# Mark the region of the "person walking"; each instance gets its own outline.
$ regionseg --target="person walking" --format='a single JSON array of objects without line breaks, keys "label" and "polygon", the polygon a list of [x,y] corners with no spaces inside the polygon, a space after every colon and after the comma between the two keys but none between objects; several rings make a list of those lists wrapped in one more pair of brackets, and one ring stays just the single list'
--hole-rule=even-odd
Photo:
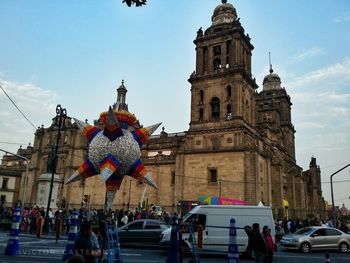
[{"label": "person walking", "polygon": [[62,230],[62,210],[60,210],[56,212],[55,219],[55,233],[56,243],[58,243],[58,241],[60,238]]},{"label": "person walking", "polygon": [[267,255],[265,259],[265,263],[271,263],[273,258],[273,255],[275,251],[276,246],[271,235],[271,231],[268,226],[264,226],[263,229],[263,234],[265,241],[267,245]]},{"label": "person walking", "polygon": [[249,226],[245,226],[244,229],[248,236],[248,249],[249,249],[253,252],[255,257],[256,263],[264,263],[268,251],[267,249],[267,245],[263,236],[261,232],[260,231],[260,227],[258,223],[253,223],[252,228]]},{"label": "person walking", "polygon": [[101,254],[98,261],[101,262],[102,262],[103,257],[103,253],[107,248],[107,244],[108,240],[107,235],[107,226],[108,224],[105,219],[102,219],[101,221],[100,219],[99,226],[100,233],[99,238],[99,245],[101,250]]},{"label": "person walking", "polygon": [[36,221],[36,234],[37,238],[40,238],[42,234],[44,222],[44,216],[43,218],[42,213],[38,212],[37,214]]}]

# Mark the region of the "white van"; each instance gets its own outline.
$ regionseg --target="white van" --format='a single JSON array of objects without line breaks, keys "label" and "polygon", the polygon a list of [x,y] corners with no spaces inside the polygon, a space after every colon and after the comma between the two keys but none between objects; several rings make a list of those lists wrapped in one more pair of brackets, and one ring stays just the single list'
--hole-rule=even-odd
[{"label": "white van", "polygon": [[[201,205],[192,209],[184,218],[184,223],[189,223],[201,225],[203,226],[203,247],[202,251],[215,253],[228,252],[229,231],[230,221],[233,217],[236,221],[236,227],[242,228],[247,225],[252,226],[253,223],[259,223],[261,231],[266,224],[271,230],[271,234],[274,239],[275,233],[274,223],[271,208],[266,206],[215,205]],[[244,230],[245,229],[237,229],[237,244],[239,253],[244,253],[247,249],[248,241],[248,237]],[[162,232],[160,243],[163,246],[169,245],[170,241],[171,228],[170,228]],[[183,239],[190,249],[191,247],[188,233],[183,233]],[[195,234],[197,239],[197,227],[194,227]]]}]

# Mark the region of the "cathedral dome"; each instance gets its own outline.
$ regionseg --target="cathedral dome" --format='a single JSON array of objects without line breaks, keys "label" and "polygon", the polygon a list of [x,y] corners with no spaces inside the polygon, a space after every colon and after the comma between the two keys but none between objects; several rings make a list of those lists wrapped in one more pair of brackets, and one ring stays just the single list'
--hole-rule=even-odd
[{"label": "cathedral dome", "polygon": [[216,25],[226,23],[231,23],[236,20],[237,16],[236,10],[232,4],[228,3],[227,4],[227,0],[222,0],[222,4],[221,4],[215,8],[212,17],[212,25]]},{"label": "cathedral dome", "polygon": [[271,67],[270,72],[270,74],[269,74],[264,77],[263,84],[263,90],[272,90],[281,89],[281,80],[278,74],[273,73],[273,69]]}]

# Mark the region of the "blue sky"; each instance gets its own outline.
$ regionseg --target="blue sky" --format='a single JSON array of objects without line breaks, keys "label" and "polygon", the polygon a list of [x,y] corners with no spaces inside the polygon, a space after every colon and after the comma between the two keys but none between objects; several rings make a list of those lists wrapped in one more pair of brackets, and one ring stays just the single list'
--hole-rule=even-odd
[{"label": "blue sky", "polygon": [[[116,101],[116,90],[123,79],[128,90],[127,99],[130,111],[134,113],[145,126],[161,121],[167,132],[179,132],[187,130],[190,116],[190,85],[187,80],[195,65],[195,48],[193,41],[199,27],[210,27],[212,11],[222,1],[216,0],[149,0],[146,6],[129,8],[118,0],[93,1],[89,0],[1,0],[0,5],[0,83],[35,126],[49,126],[58,103],[66,108],[68,115],[82,120],[86,118],[91,122]],[[254,47],[252,61],[253,73],[261,90],[263,77],[268,73],[268,52],[271,52],[274,71],[281,76],[282,82],[292,100],[292,117],[296,132],[296,144],[297,164],[307,170],[312,155],[316,157],[322,173],[322,186],[326,200],[330,200],[329,175],[350,162],[350,2],[346,0],[292,0],[229,0],[235,7],[245,30],[250,36]],[[22,144],[33,142],[35,129],[20,115],[0,89],[0,148],[15,151]],[[344,203],[350,208],[350,173],[348,168],[333,178],[341,183],[334,183],[336,205]]]}]

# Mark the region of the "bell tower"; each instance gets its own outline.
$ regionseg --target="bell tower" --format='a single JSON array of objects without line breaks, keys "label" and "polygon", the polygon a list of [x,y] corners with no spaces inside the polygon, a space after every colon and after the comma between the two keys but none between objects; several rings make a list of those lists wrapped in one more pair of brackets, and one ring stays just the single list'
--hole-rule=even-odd
[{"label": "bell tower", "polygon": [[118,89],[117,90],[117,102],[113,105],[113,109],[119,110],[123,110],[128,111],[128,105],[126,103],[126,96],[127,90],[124,84],[124,80],[122,80],[122,82]]},{"label": "bell tower", "polygon": [[210,27],[203,32],[201,27],[197,32],[197,36],[193,43],[196,45],[196,69],[190,76],[189,81],[192,85],[191,90],[191,112],[190,131],[193,131],[213,128],[213,126],[223,128],[232,126],[235,121],[245,125],[254,126],[256,121],[255,96],[255,92],[257,85],[251,74],[251,61],[252,51],[254,48],[250,41],[249,35],[245,33],[233,5],[224,0],[215,9],[212,16],[212,23]]}]

